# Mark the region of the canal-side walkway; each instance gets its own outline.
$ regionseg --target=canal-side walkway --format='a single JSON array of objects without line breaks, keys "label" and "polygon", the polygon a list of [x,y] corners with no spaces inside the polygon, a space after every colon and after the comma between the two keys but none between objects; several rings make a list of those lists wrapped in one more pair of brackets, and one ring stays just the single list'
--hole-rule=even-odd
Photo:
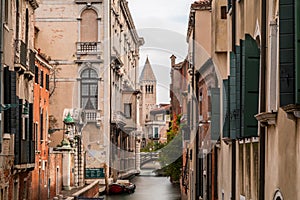
[{"label": "canal-side walkway", "polygon": [[105,186],[101,186],[99,185],[99,181],[95,181],[87,185],[85,185],[81,187],[75,188],[70,189],[72,190],[63,190],[59,196],[52,198],[55,200],[60,200],[64,199],[69,200],[74,200],[78,197],[98,197],[99,195],[99,191],[101,190],[105,190]]}]

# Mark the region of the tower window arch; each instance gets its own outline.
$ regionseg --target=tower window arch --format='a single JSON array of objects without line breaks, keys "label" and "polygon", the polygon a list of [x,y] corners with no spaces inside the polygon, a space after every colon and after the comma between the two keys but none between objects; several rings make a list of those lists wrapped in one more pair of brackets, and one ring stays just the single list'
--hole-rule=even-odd
[{"label": "tower window arch", "polygon": [[283,198],[282,194],[278,189],[275,193],[274,198],[272,199],[277,200],[283,200]]},{"label": "tower window arch", "polygon": [[88,110],[94,110],[98,108],[98,77],[96,71],[92,69],[85,69],[81,74],[81,108]]},{"label": "tower window arch", "polygon": [[80,32],[80,38],[81,42],[96,42],[98,38],[97,39],[98,32],[98,28],[97,13],[92,9],[87,9],[83,11],[81,15]]}]

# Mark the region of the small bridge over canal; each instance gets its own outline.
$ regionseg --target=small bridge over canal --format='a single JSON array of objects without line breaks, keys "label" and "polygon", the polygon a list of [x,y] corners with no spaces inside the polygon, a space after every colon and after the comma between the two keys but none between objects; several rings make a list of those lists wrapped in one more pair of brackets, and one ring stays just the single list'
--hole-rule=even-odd
[{"label": "small bridge over canal", "polygon": [[141,169],[160,169],[161,167],[159,161],[158,162],[159,156],[159,152],[141,152],[140,155],[140,165]]}]

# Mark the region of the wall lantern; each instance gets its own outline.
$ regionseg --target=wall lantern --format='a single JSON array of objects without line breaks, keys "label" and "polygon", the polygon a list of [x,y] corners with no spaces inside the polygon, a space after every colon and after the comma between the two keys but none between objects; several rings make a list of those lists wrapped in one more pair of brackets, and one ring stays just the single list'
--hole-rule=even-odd
[{"label": "wall lantern", "polygon": [[11,108],[16,108],[20,106],[23,106],[22,115],[22,117],[27,118],[29,118],[29,112],[28,103],[24,103],[26,104],[0,104],[0,112],[5,111]]},{"label": "wall lantern", "polygon": [[63,121],[64,125],[64,128],[63,128],[65,131],[64,136],[66,135],[69,140],[72,141],[74,139],[75,125],[74,119],[72,117],[70,113],[68,113],[66,117],[65,117]]}]

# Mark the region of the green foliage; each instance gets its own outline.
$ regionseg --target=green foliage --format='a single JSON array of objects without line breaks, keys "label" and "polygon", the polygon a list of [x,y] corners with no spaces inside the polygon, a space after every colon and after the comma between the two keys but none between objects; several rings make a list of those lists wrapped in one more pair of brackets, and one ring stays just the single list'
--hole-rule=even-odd
[{"label": "green foliage", "polygon": [[156,151],[164,147],[166,145],[163,143],[153,141],[149,141],[146,146],[146,147],[141,149],[141,152],[147,152]]},{"label": "green foliage", "polygon": [[180,115],[178,116],[174,116],[172,122],[172,124],[167,134],[167,142],[164,148],[161,149],[159,161],[160,161],[162,167],[161,172],[163,174],[170,177],[170,181],[173,182],[178,182],[180,178],[181,171],[180,170],[182,167],[182,137],[180,133]]}]

